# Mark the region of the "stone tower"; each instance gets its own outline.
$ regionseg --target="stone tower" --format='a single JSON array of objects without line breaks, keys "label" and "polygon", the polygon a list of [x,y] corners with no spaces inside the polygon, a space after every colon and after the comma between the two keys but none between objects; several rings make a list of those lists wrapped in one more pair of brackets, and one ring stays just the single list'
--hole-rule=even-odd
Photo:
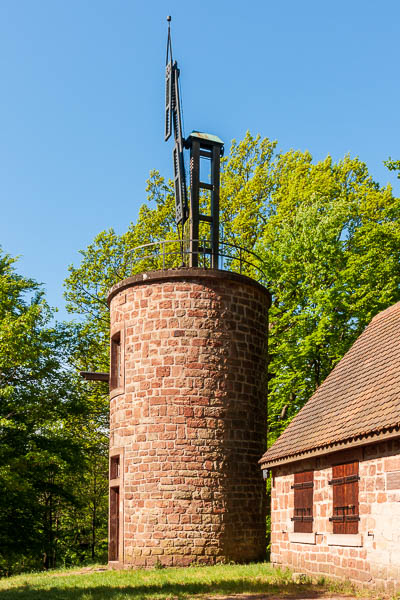
[{"label": "stone tower", "polygon": [[[188,565],[193,562],[213,564],[219,561],[249,561],[263,558],[266,550],[265,527],[265,486],[257,462],[266,449],[266,366],[269,296],[266,288],[241,272],[256,273],[261,261],[252,253],[220,240],[219,206],[220,158],[223,154],[223,141],[215,135],[194,131],[185,140],[182,135],[178,65],[172,58],[172,43],[167,30],[165,141],[173,135],[175,143],[173,153],[176,222],[182,240],[156,242],[134,250],[132,260],[137,274],[116,284],[109,293],[111,324],[110,412],[110,488],[109,561],[112,566]],[[190,197],[188,201],[185,171],[184,150],[190,150]]]},{"label": "stone tower", "polygon": [[193,562],[211,564],[221,561],[251,561],[263,558],[266,550],[265,527],[265,487],[258,464],[266,444],[266,374],[267,324],[270,295],[263,286],[246,276],[217,269],[178,268],[146,272],[121,281],[111,289],[108,298],[111,315],[110,428],[110,532],[109,558],[111,566],[150,566],[160,561],[163,565],[187,565]]}]

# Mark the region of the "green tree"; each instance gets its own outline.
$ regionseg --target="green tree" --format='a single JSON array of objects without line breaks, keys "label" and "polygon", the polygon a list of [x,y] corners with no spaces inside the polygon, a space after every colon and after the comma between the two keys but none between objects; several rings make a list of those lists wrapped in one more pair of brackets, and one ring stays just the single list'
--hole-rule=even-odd
[{"label": "green tree", "polygon": [[372,180],[364,163],[348,156],[335,164],[330,157],[314,165],[309,153],[291,152],[279,156],[274,174],[274,187],[268,201],[270,217],[256,248],[263,258],[274,298],[271,314],[270,344],[271,360],[270,368],[273,378],[270,384],[269,420],[270,442],[274,440],[330,372],[376,313],[400,299],[400,200],[392,195],[390,187],[382,188]]},{"label": "green tree", "polygon": [[[55,565],[62,560],[62,539],[66,534],[67,514],[80,507],[81,514],[85,509],[77,492],[77,481],[87,476],[87,446],[99,446],[97,437],[95,445],[92,432],[87,431],[95,413],[71,361],[80,346],[79,326],[54,323],[52,313],[38,284],[17,274],[14,259],[0,252],[0,518],[0,572],[43,566],[47,568]],[[103,406],[100,416],[103,422]]]}]

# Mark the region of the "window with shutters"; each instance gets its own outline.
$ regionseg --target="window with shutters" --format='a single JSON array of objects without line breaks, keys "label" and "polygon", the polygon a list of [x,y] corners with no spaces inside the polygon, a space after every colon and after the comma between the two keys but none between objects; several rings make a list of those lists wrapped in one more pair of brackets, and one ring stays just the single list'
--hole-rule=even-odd
[{"label": "window with shutters", "polygon": [[346,464],[338,465],[332,467],[332,479],[328,483],[333,486],[333,514],[330,519],[333,523],[333,533],[342,534],[358,534],[359,510],[359,501],[358,497],[359,491],[359,464],[357,460]]},{"label": "window with shutters", "polygon": [[292,518],[294,522],[294,532],[312,533],[313,529],[313,491],[314,471],[305,471],[307,472],[297,473],[294,476],[294,483],[292,487],[294,491],[294,514]]}]

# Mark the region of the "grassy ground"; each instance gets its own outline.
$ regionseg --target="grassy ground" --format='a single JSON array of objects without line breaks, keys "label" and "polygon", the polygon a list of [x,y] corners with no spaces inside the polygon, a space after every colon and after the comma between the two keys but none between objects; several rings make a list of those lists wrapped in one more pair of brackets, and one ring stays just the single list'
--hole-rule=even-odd
[{"label": "grassy ground", "polygon": [[170,600],[218,598],[229,598],[240,593],[245,595],[235,597],[260,599],[266,596],[278,597],[316,598],[340,593],[350,594],[354,591],[348,586],[334,586],[321,580],[313,585],[310,581],[294,584],[290,572],[283,572],[274,569],[267,563],[246,565],[225,565],[210,567],[192,567],[186,568],[119,571],[110,571],[100,567],[95,567],[78,571],[76,569],[21,575],[0,580],[0,600]]}]

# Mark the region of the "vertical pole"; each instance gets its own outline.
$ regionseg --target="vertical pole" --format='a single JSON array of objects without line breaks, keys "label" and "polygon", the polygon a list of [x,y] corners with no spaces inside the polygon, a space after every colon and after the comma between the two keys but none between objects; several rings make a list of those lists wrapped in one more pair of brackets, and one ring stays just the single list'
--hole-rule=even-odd
[{"label": "vertical pole", "polygon": [[200,176],[199,172],[200,166],[200,142],[193,138],[191,146],[190,171],[191,188],[190,201],[190,248],[189,263],[190,267],[198,267],[199,227],[199,184]]},{"label": "vertical pole", "polygon": [[212,186],[211,197],[211,215],[212,219],[211,226],[211,268],[218,269],[219,249],[219,208],[220,186],[220,149],[219,145],[214,144],[212,148],[211,171],[211,182]]}]

